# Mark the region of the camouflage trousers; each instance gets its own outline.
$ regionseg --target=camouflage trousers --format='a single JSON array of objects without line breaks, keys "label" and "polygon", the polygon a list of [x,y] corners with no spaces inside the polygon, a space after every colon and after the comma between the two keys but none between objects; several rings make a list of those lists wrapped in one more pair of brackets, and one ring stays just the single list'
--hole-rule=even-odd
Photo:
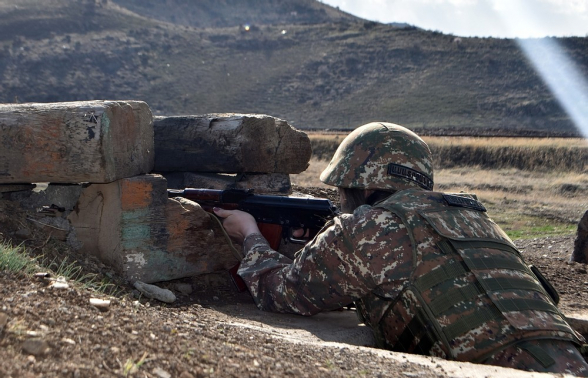
[{"label": "camouflage trousers", "polygon": [[577,348],[570,341],[550,340],[532,340],[518,343],[496,353],[482,362],[483,364],[494,365],[536,372],[564,373],[584,377],[588,377],[588,364]]}]

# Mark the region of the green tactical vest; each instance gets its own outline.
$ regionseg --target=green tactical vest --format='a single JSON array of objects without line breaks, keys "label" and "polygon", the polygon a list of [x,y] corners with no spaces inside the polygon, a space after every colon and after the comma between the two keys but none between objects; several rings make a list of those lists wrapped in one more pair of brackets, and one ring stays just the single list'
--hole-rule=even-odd
[{"label": "green tactical vest", "polygon": [[524,262],[510,238],[486,215],[484,207],[473,198],[414,189],[409,189],[397,193],[376,205],[397,215],[407,228],[413,247],[413,273],[396,298],[387,298],[384,284],[370,295],[386,305],[381,313],[374,318],[374,305],[371,309],[369,298],[356,301],[359,314],[373,330],[380,347],[398,351],[429,355],[462,361],[481,362],[492,354],[520,341],[539,339],[560,339],[580,343],[579,336],[569,325],[529,267]]}]

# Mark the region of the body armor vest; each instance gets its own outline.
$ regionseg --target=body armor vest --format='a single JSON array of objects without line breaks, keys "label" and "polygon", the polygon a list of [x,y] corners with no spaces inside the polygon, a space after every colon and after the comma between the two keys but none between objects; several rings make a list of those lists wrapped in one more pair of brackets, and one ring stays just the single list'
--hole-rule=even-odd
[{"label": "body armor vest", "polygon": [[375,206],[386,209],[398,216],[406,227],[413,246],[413,273],[394,299],[387,296],[386,284],[381,285],[368,296],[356,302],[359,314],[373,330],[380,346],[391,350],[429,355],[463,361],[480,362],[492,354],[517,342],[536,339],[559,339],[581,343],[576,333],[569,325],[535,275],[525,263],[511,240],[486,214],[483,206],[473,198],[413,189],[409,189],[395,194]]}]

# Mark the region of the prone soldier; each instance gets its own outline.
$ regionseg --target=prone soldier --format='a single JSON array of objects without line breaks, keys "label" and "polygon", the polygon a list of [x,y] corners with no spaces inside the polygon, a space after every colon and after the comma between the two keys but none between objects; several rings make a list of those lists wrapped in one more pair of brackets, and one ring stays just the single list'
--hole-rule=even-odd
[{"label": "prone soldier", "polygon": [[433,170],[430,150],[422,139],[404,127],[389,123],[371,123],[356,129],[343,140],[330,163],[320,176],[321,181],[339,188],[342,213],[329,222],[292,260],[271,249],[259,231],[254,218],[247,213],[237,210],[214,209],[229,235],[243,246],[244,257],[238,272],[246,283],[258,307],[262,310],[310,315],[339,308],[353,302],[362,320],[371,328],[380,347],[392,350],[539,372],[565,373],[588,377],[588,365],[577,348],[584,342],[583,337],[573,330],[557,307],[552,291],[546,289],[544,280],[527,266],[514,244],[501,228],[489,218],[484,207],[475,197],[434,192]]}]

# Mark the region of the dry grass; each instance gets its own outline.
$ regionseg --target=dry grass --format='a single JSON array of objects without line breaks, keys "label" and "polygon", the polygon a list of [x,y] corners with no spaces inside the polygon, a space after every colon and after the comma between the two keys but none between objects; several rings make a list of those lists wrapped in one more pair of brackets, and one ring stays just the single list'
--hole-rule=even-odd
[{"label": "dry grass", "polygon": [[306,187],[320,187],[324,188],[331,187],[320,182],[319,177],[321,173],[328,165],[328,161],[323,159],[318,159],[313,157],[311,158],[309,167],[303,172],[299,174],[291,175],[290,176],[292,184],[301,186]]},{"label": "dry grass", "polygon": [[[573,147],[588,148],[588,140],[581,138],[521,138],[491,137],[447,137],[435,136],[433,137],[425,136],[421,138],[430,146],[450,146],[454,145],[485,146],[492,145],[514,147]],[[311,141],[334,141],[338,143],[344,139],[347,134],[339,132],[307,132]]]},{"label": "dry grass", "polygon": [[[425,137],[424,139],[430,147],[434,157],[434,166],[448,168],[464,166],[472,166],[484,169],[500,169],[515,168],[523,170],[543,171],[562,170],[567,171],[588,172],[588,140],[581,138],[493,138],[481,137],[477,138],[469,137]],[[344,136],[344,134],[310,134],[314,156],[320,159],[329,159]]]},{"label": "dry grass", "polygon": [[429,146],[441,147],[457,145],[461,146],[484,147],[491,146],[512,147],[536,148],[553,147],[558,148],[562,147],[573,148],[588,148],[588,140],[581,138],[528,138],[480,137],[422,137]]}]

